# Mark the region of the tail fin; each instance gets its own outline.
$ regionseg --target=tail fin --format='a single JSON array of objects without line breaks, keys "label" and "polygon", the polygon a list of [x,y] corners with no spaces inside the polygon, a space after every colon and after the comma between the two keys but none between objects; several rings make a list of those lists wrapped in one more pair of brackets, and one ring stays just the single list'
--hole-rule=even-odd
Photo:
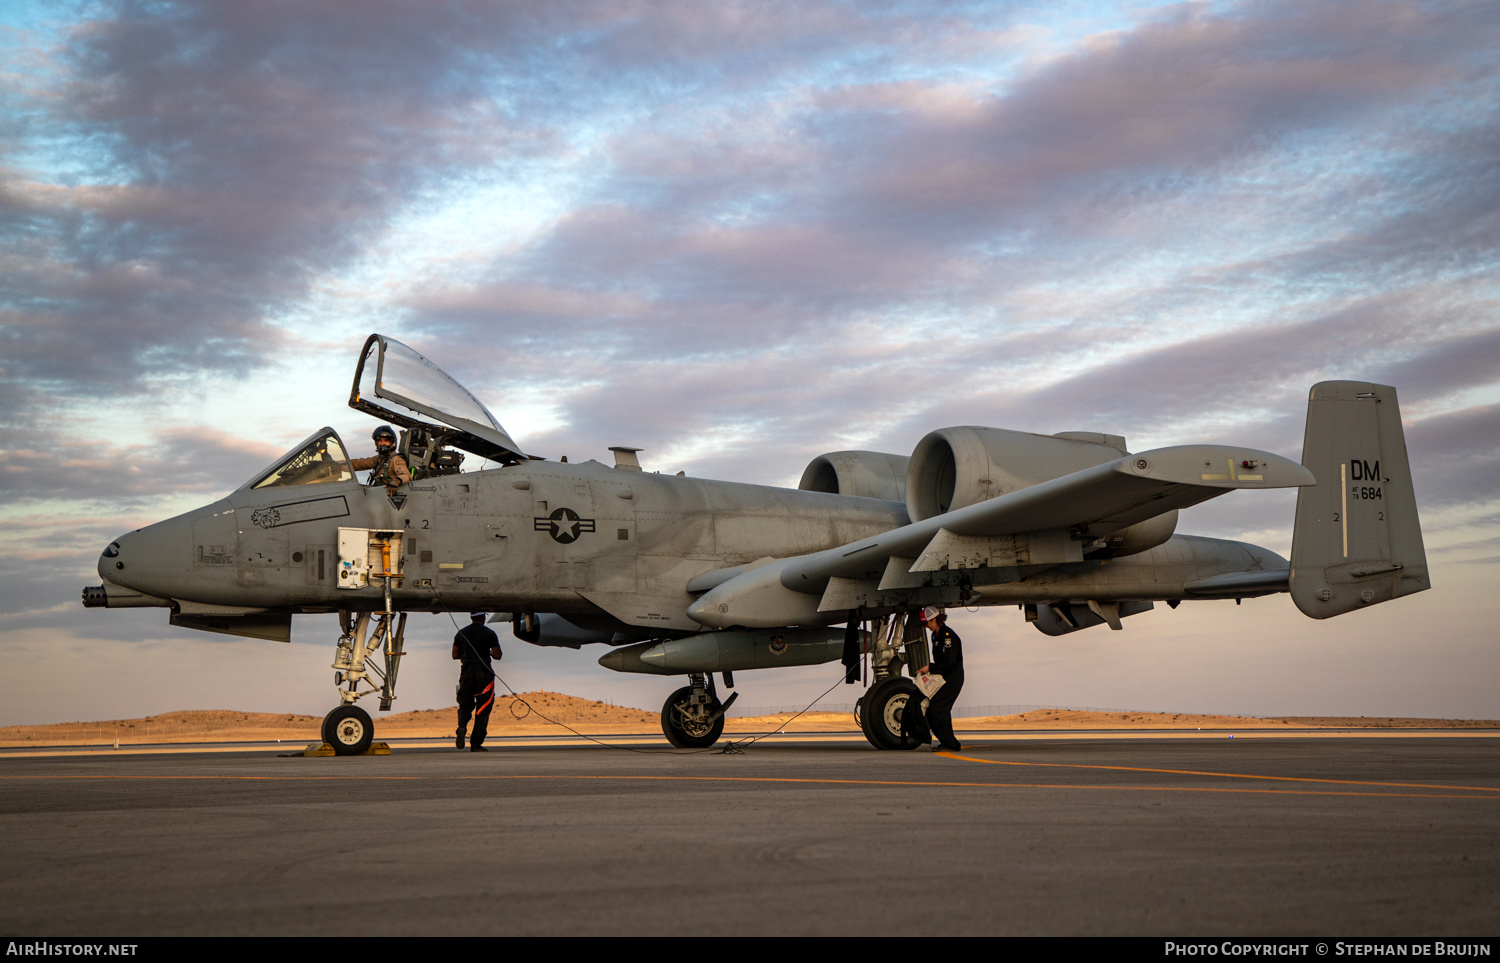
[{"label": "tail fin", "polygon": [[1290,590],[1297,608],[1312,618],[1322,619],[1431,588],[1396,393],[1393,387],[1357,382],[1322,382],[1310,391],[1302,461],[1319,483],[1299,490],[1292,550]]}]

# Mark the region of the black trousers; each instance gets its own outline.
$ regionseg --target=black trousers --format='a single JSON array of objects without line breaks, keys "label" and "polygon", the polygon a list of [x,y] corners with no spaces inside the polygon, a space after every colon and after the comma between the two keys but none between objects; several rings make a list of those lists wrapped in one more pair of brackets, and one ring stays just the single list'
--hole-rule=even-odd
[{"label": "black trousers", "polygon": [[486,738],[489,718],[494,704],[494,674],[484,666],[466,664],[462,665],[457,694],[458,710],[458,724],[456,735],[465,735],[471,716],[474,721],[473,735],[470,741],[470,746],[481,746]]},{"label": "black trousers", "polygon": [[929,701],[926,716],[930,728],[943,747],[957,749],[960,745],[953,732],[951,711],[961,692],[964,681],[964,672],[960,669],[944,675],[944,684]]}]

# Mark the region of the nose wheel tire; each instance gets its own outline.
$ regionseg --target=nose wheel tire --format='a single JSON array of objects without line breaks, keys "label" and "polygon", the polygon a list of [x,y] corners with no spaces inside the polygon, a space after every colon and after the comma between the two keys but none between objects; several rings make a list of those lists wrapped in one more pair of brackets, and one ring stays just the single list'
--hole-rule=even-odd
[{"label": "nose wheel tire", "polygon": [[373,740],[374,727],[370,715],[356,705],[350,704],[339,706],[328,713],[322,722],[322,740],[334,749],[336,755],[358,755],[368,750]]},{"label": "nose wheel tire", "polygon": [[705,721],[709,716],[720,712],[721,704],[716,698],[705,705],[694,706],[690,703],[694,688],[686,686],[673,693],[666,701],[662,709],[661,723],[664,734],[670,743],[677,748],[698,749],[711,747],[719,740],[724,728],[724,718],[721,713],[712,723]]},{"label": "nose wheel tire", "polygon": [[898,677],[885,680],[870,690],[861,702],[859,715],[862,728],[869,742],[878,749],[905,750],[917,748],[925,743],[912,734],[902,735],[901,717],[910,699],[922,700],[920,690],[908,678]]}]

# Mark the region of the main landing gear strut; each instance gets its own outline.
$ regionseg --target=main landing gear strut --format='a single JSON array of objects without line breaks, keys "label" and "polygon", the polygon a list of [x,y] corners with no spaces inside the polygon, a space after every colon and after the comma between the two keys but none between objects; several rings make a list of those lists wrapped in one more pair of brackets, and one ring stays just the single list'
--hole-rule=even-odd
[{"label": "main landing gear strut", "polygon": [[913,681],[901,674],[903,666],[912,672],[930,662],[918,610],[913,610],[877,620],[868,636],[872,643],[869,652],[872,684],[857,703],[856,712],[863,732],[870,743],[878,749],[914,749],[927,744],[926,732],[910,732],[903,724],[903,716],[911,700],[918,700],[925,713],[926,701]]},{"label": "main landing gear strut", "polygon": [[[740,693],[735,692],[723,703],[718,699],[712,674],[692,673],[689,678],[691,684],[678,690],[668,697],[662,709],[661,722],[663,733],[671,744],[677,748],[694,749],[709,748],[717,742],[723,731],[725,714]],[[732,687],[732,676],[725,672],[726,687]]]},{"label": "main landing gear strut", "polygon": [[[322,739],[339,755],[361,755],[370,748],[375,733],[371,716],[355,703],[361,698],[379,692],[380,711],[390,710],[393,701],[403,646],[407,614],[393,612],[389,577],[384,579],[384,611],[355,614],[343,609],[339,614],[343,634],[338,641],[333,668],[342,704],[325,715],[322,726]],[[359,690],[361,681],[370,687],[364,691]],[[377,655],[383,664],[376,664]]]}]

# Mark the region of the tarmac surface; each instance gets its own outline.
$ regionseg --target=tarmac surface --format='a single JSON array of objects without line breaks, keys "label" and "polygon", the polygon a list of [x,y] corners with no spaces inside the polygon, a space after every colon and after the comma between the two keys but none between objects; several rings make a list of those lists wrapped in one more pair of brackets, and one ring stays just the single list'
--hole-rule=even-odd
[{"label": "tarmac surface", "polygon": [[1043,733],[968,733],[962,754],[875,751],[857,737],[780,735],[735,754],[676,752],[658,740],[613,738],[609,748],[571,740],[495,740],[483,755],[432,744],[395,745],[389,757],[282,758],[291,747],[237,746],[237,750],[0,752],[0,931],[13,936],[289,935],[1018,934],[1193,936],[1493,936],[1500,931],[1500,733],[1098,732]]}]

